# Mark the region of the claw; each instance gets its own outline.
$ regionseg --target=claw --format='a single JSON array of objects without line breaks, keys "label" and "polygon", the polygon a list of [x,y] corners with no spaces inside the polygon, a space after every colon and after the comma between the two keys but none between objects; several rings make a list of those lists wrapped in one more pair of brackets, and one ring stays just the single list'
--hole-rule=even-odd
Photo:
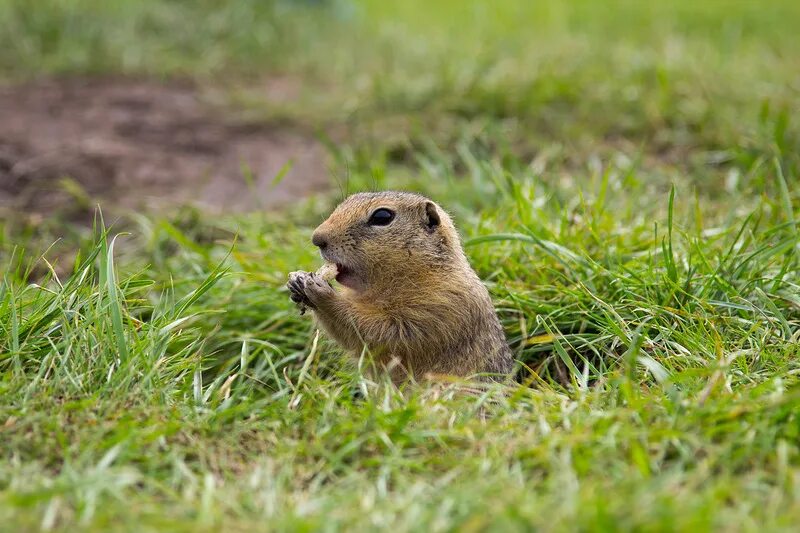
[{"label": "claw", "polygon": [[290,280],[287,284],[287,286],[291,292],[298,294],[302,294],[303,292],[303,287],[301,283],[299,281],[295,280]]},{"label": "claw", "polygon": [[305,284],[308,273],[302,272],[290,272],[288,281],[286,285],[290,293],[290,299],[297,304],[300,310],[300,314],[303,315],[308,307],[314,308],[314,306],[305,294]]}]

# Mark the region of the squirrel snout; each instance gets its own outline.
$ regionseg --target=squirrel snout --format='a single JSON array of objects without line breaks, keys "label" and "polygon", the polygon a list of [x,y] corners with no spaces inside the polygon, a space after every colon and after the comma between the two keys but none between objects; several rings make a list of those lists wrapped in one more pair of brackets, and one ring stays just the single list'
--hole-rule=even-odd
[{"label": "squirrel snout", "polygon": [[312,243],[316,246],[323,250],[328,246],[328,241],[326,236],[322,233],[317,231],[313,233],[312,238]]}]

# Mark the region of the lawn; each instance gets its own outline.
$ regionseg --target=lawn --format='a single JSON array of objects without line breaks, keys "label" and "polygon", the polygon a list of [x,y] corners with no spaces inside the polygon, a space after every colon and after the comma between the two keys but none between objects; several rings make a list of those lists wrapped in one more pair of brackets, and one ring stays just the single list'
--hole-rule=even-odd
[{"label": "lawn", "polygon": [[[106,208],[87,226],[57,212],[35,216],[4,213],[0,228],[0,530],[280,530],[509,531],[518,530],[792,530],[800,520],[800,97],[800,4],[792,1],[588,1],[282,1],[50,0],[0,0],[0,79],[9,84],[44,77],[111,76],[170,81],[188,79],[225,95],[227,105],[262,121],[311,131],[330,152],[330,189],[279,210],[211,216],[192,208],[110,215]],[[473,265],[490,290],[517,362],[518,385],[490,385],[471,395],[460,382],[395,389],[348,362],[291,303],[284,285],[288,271],[320,266],[310,233],[345,193],[390,187],[427,193],[454,215]],[[269,79],[300,80],[288,101],[268,101],[256,89]]]}]

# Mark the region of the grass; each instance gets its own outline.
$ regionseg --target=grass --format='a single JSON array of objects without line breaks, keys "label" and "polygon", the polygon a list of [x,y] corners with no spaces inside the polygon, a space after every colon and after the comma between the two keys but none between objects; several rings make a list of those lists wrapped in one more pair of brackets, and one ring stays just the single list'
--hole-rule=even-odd
[{"label": "grass", "polygon": [[[794,2],[671,2],[647,6],[633,2],[499,2],[490,13],[479,3],[346,3],[199,2],[47,0],[35,11],[16,0],[0,0],[0,52],[3,77],[15,80],[42,74],[120,74],[194,78],[214,85],[224,72],[232,103],[258,115],[312,125],[330,138],[342,189],[402,187],[430,194],[456,215],[472,263],[489,286],[516,357],[521,386],[493,386],[476,395],[460,394],[461,384],[400,390],[370,381],[295,311],[282,287],[288,271],[318,264],[309,232],[337,200],[336,195],[316,197],[283,212],[209,218],[187,209],[167,218],[138,214],[115,226],[98,219],[93,229],[47,220],[34,227],[13,216],[0,220],[0,524],[9,530],[392,529],[405,530],[791,530],[800,518],[800,338],[797,103],[800,56],[792,43],[800,14]],[[296,101],[278,107],[258,99],[253,88],[260,76],[299,76],[307,87]]]}]

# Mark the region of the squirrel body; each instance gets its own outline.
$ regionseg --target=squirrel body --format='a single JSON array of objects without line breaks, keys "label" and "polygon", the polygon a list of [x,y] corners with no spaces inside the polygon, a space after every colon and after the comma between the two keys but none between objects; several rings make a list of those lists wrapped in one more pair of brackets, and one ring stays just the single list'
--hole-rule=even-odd
[{"label": "squirrel body", "polygon": [[496,379],[510,372],[513,365],[512,356],[488,291],[469,264],[452,220],[437,204],[418,194],[388,191],[355,194],[345,199],[314,232],[312,240],[328,263],[335,264],[335,277],[342,289],[336,291],[320,273],[291,272],[288,285],[292,299],[311,308],[320,326],[346,350],[358,356],[366,347],[379,365],[385,368],[396,383],[439,375],[472,376],[476,374],[489,375]]}]

